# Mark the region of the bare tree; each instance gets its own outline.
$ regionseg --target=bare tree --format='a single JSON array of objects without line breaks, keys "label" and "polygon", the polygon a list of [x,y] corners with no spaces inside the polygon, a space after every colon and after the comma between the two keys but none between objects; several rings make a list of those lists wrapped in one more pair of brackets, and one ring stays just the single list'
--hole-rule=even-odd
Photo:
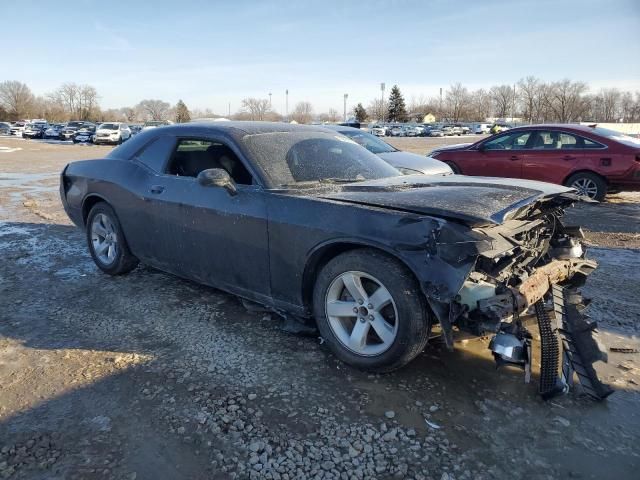
[{"label": "bare tree", "polygon": [[256,120],[261,121],[265,120],[265,116],[270,109],[269,103],[269,99],[244,98],[241,103],[242,110],[249,115],[249,120]]},{"label": "bare tree", "polygon": [[501,85],[499,86],[493,86],[490,91],[491,96],[494,103],[495,112],[496,116],[504,118],[508,117],[514,106],[514,90],[512,86],[508,85]]},{"label": "bare tree", "polygon": [[49,99],[58,104],[60,108],[64,109],[70,119],[86,120],[92,119],[97,116],[99,108],[98,105],[98,95],[96,89],[89,85],[80,85],[73,83],[65,83],[55,91],[49,95]]},{"label": "bare tree", "polygon": [[602,89],[599,95],[602,99],[602,119],[606,122],[615,122],[619,120],[620,116],[620,110],[622,95],[619,89],[613,88],[608,89]]},{"label": "bare tree", "polygon": [[583,96],[587,89],[587,85],[583,82],[573,82],[569,79],[565,79],[551,84],[548,95],[546,97],[547,103],[550,110],[553,115],[553,120],[563,123],[580,120],[587,111],[588,107],[586,100]]},{"label": "bare tree", "polygon": [[9,115],[15,119],[20,119],[27,115],[34,100],[34,97],[31,91],[27,85],[18,81],[5,81],[0,84],[0,105]]},{"label": "bare tree", "polygon": [[492,101],[491,97],[487,91],[483,89],[479,89],[469,94],[468,108],[466,114],[466,119],[473,121],[484,121],[486,118],[491,116],[492,110]]},{"label": "bare tree", "polygon": [[381,121],[386,118],[386,114],[388,107],[387,102],[380,99],[373,99],[369,104],[367,108],[366,108],[370,118]]},{"label": "bare tree", "polygon": [[543,121],[548,89],[544,82],[533,76],[528,76],[518,81],[518,99],[521,105],[523,115],[527,122],[531,123]]},{"label": "bare tree", "polygon": [[469,93],[466,87],[464,87],[461,83],[457,83],[450,86],[446,93],[445,99],[445,103],[449,119],[454,122],[457,122],[466,117],[466,111],[469,101]]},{"label": "bare tree", "polygon": [[313,107],[311,103],[306,101],[302,101],[297,103],[291,115],[292,119],[299,123],[308,123],[312,120],[313,116]]},{"label": "bare tree", "polygon": [[138,115],[145,120],[158,121],[167,120],[171,114],[171,105],[167,102],[155,99],[144,99],[136,107],[139,113]]},{"label": "bare tree", "polygon": [[340,118],[339,114],[337,110],[333,108],[330,108],[327,114],[327,118],[329,122],[336,123],[339,119]]}]

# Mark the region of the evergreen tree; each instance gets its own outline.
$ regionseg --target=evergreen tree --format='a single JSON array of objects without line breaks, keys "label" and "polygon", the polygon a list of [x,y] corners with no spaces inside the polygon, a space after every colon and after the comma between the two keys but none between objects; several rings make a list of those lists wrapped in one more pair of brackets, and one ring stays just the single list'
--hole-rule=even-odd
[{"label": "evergreen tree", "polygon": [[407,115],[405,101],[402,95],[398,86],[394,85],[392,89],[389,97],[388,112],[388,117],[389,121],[396,122],[403,122],[407,120]]},{"label": "evergreen tree", "polygon": [[356,107],[354,109],[354,114],[355,118],[358,122],[363,123],[366,121],[368,115],[366,110],[361,103],[358,103]]},{"label": "evergreen tree", "polygon": [[182,100],[179,100],[176,105],[175,109],[176,121],[178,123],[182,123],[189,122],[191,119],[189,110],[186,105]]}]

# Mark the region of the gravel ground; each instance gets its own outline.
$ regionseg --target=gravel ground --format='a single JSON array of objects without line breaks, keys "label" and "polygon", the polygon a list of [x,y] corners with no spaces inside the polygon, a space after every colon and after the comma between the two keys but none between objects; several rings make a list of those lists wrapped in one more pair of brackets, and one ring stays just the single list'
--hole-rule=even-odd
[{"label": "gravel ground", "polygon": [[[536,384],[523,385],[522,371],[495,368],[484,339],[461,341],[453,353],[434,342],[408,367],[388,375],[368,375],[336,362],[317,337],[285,334],[279,319],[268,314],[249,312],[232,296],[141,266],[125,277],[112,278],[98,272],[86,251],[83,234],[69,223],[57,198],[58,172],[67,161],[100,156],[111,147],[81,146],[0,138],[0,438],[0,478],[154,479],[201,478],[451,479],[492,478],[635,478],[640,464],[640,355],[611,352],[609,364],[599,366],[600,375],[619,390],[604,403],[595,403],[574,393],[545,403],[536,396]],[[639,349],[640,287],[640,195],[622,194],[601,205],[585,205],[568,214],[586,223],[591,255],[601,263],[584,292],[593,299],[591,314],[601,322],[605,344]],[[394,139],[426,152],[440,139]]]}]

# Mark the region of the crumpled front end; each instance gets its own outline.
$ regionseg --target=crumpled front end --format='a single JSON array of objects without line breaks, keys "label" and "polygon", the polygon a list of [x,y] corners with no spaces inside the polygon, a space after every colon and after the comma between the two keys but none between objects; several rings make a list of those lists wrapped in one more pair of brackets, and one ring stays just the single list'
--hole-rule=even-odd
[{"label": "crumpled front end", "polygon": [[567,202],[557,198],[551,202],[541,203],[500,224],[473,228],[464,241],[443,231],[435,241],[439,256],[455,262],[465,278],[447,286],[458,288],[456,295],[438,295],[438,286],[427,284],[424,288],[431,306],[439,321],[445,342],[449,348],[453,347],[454,332],[459,331],[478,336],[492,335],[490,347],[498,365],[516,365],[524,368],[526,381],[531,377],[531,335],[527,327],[532,314],[536,317],[541,341],[540,393],[545,399],[568,390],[575,375],[586,393],[597,399],[606,398],[613,390],[600,382],[593,367],[595,361],[607,359],[597,339],[596,324],[582,313],[584,305],[578,289],[598,264],[585,258],[585,251],[580,241],[582,234],[579,228],[564,226],[560,220]]}]

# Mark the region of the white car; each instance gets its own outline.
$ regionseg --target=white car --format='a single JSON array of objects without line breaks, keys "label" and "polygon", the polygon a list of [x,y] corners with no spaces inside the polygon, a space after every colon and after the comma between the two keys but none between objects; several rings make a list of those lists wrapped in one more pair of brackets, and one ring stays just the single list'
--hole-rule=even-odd
[{"label": "white car", "polygon": [[129,139],[132,134],[127,124],[119,122],[110,122],[101,124],[97,127],[92,141],[96,144],[104,143],[119,144]]},{"label": "white car", "polygon": [[477,134],[486,134],[490,133],[491,124],[484,123],[480,123],[478,124],[474,124],[472,129],[472,133]]},{"label": "white car", "polygon": [[380,137],[384,137],[386,134],[386,130],[384,127],[376,126],[371,127],[369,134],[370,133],[373,135]]},{"label": "white car", "polygon": [[27,125],[27,122],[20,121],[16,121],[11,124],[10,134],[15,136],[22,137],[22,133],[23,133]]}]

